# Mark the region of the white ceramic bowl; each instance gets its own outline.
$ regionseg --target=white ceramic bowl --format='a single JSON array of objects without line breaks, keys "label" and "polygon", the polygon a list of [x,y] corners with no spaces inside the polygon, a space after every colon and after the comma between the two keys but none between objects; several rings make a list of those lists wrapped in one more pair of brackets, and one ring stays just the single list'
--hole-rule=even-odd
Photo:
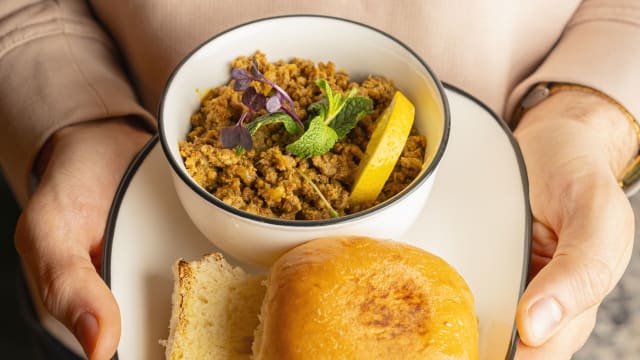
[{"label": "white ceramic bowl", "polygon": [[[313,238],[334,235],[364,235],[401,241],[404,233],[412,226],[430,193],[439,163],[447,144],[449,129],[449,110],[442,86],[426,63],[404,44],[383,32],[362,24],[332,17],[300,15],[264,19],[238,26],[210,39],[190,53],[177,67],[167,83],[159,110],[160,137],[164,153],[172,169],[173,181],[180,201],[197,228],[222,251],[245,263],[267,266],[287,249]],[[415,125],[427,138],[426,162],[420,174],[406,189],[384,203],[362,212],[338,218],[312,221],[285,220],[262,217],[232,207],[220,201],[197,184],[187,172],[179,153],[178,144],[190,130],[190,116],[199,108],[200,98],[196,91],[226,84],[230,77],[230,62],[239,55],[252,55],[257,50],[263,51],[271,61],[296,57],[324,62],[333,61],[338,69],[345,69],[352,78],[360,81],[370,74],[381,75],[393,80],[396,86],[414,103],[416,110]]]}]

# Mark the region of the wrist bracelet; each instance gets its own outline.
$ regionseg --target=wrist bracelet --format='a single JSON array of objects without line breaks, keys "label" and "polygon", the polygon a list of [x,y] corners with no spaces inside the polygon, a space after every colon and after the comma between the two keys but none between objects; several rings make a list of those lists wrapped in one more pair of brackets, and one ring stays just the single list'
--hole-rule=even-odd
[{"label": "wrist bracelet", "polygon": [[[625,107],[607,95],[595,89],[588,87],[575,84],[548,82],[550,83],[540,83],[533,88],[522,100],[519,107],[515,110],[512,128],[514,129],[526,111],[533,107],[554,94],[563,91],[576,91],[596,95],[617,107],[625,116],[634,130],[640,145],[640,127],[633,116],[627,111]],[[640,150],[628,166],[627,166],[619,177],[619,186],[626,190],[634,183],[640,179]]]}]

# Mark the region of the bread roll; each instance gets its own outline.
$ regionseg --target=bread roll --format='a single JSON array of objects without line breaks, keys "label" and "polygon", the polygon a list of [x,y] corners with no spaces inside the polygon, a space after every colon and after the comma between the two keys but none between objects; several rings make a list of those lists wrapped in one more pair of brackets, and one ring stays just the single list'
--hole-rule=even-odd
[{"label": "bread roll", "polygon": [[180,259],[174,264],[174,285],[169,337],[164,343],[166,347],[165,357],[171,360],[232,360],[250,359],[254,331],[258,323],[258,315],[266,288],[261,284],[265,276],[249,274],[239,267],[234,267],[225,261],[221,254],[215,253],[206,256],[198,261],[187,262]]},{"label": "bread roll", "polygon": [[271,269],[267,283],[267,293],[261,309],[261,324],[257,330],[253,348],[254,358],[259,360],[324,359],[478,359],[478,328],[473,295],[462,277],[442,259],[421,249],[391,241],[357,237],[343,237],[314,240],[291,250],[278,259]]}]

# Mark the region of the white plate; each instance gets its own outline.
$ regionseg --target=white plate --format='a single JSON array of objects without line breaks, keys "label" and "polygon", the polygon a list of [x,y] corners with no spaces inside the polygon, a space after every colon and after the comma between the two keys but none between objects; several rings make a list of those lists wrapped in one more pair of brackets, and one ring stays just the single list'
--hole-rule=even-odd
[{"label": "white plate", "polygon": [[[449,146],[445,154],[429,201],[414,228],[404,240],[442,256],[459,271],[469,284],[476,298],[476,308],[480,321],[480,360],[490,360],[512,358],[517,337],[514,328],[515,310],[527,277],[531,232],[531,218],[528,200],[528,187],[522,158],[516,143],[503,123],[484,106],[467,94],[448,86],[447,93],[451,110],[451,129]],[[103,274],[119,303],[122,316],[122,334],[118,350],[119,359],[163,359],[163,349],[157,341],[167,338],[173,281],[171,267],[177,258],[196,259],[217,249],[201,235],[184,212],[177,198],[171,181],[169,165],[164,158],[156,137],[132,164],[122,183],[113,206],[107,229]]]}]

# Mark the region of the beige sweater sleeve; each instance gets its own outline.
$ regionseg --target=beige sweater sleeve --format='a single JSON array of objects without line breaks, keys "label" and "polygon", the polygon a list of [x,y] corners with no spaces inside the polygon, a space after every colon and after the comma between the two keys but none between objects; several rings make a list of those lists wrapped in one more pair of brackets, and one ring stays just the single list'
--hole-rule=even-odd
[{"label": "beige sweater sleeve", "polygon": [[109,38],[95,21],[86,3],[79,0],[1,0],[0,5],[0,120],[3,124],[0,134],[0,165],[19,202],[24,204],[28,196],[28,186],[33,162],[39,150],[50,135],[62,127],[79,122],[128,115],[136,116],[151,127],[156,127],[154,118],[138,104],[134,92],[121,67],[116,49]]},{"label": "beige sweater sleeve", "polygon": [[597,89],[609,95],[623,105],[636,119],[640,121],[640,0],[585,0],[578,9],[556,45],[536,71],[522,82],[516,86],[508,100],[506,114],[508,118],[512,114],[515,107],[532,86],[539,82],[562,82],[579,84]]}]

